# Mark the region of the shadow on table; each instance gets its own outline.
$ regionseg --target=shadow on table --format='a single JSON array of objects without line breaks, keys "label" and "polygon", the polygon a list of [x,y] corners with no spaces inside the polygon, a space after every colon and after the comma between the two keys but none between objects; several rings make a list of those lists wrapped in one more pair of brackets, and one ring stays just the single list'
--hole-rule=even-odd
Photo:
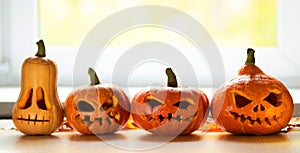
[{"label": "shadow on table", "polygon": [[122,135],[117,133],[113,133],[113,134],[96,135],[91,135],[75,134],[70,136],[70,140],[73,141],[103,141],[114,140],[118,140],[127,139]]},{"label": "shadow on table", "polygon": [[26,142],[30,141],[34,141],[47,140],[53,140],[60,139],[56,136],[52,135],[31,135],[33,136],[29,135],[24,135],[19,137],[19,141],[28,141]]},{"label": "shadow on table", "polygon": [[44,145],[45,142],[49,143],[50,142],[55,142],[60,139],[59,138],[59,137],[52,135],[39,135],[31,136],[27,135],[17,136],[17,140],[16,142],[17,146],[21,148],[21,147],[32,146],[37,146],[35,145],[39,146]]},{"label": "shadow on table", "polygon": [[237,135],[229,134],[221,135],[219,138],[219,140],[235,142],[242,143],[280,143],[289,141],[289,139],[286,133],[275,133],[277,134],[267,135],[260,136],[250,135]]},{"label": "shadow on table", "polygon": [[154,142],[192,142],[199,141],[201,140],[201,136],[196,134],[183,135],[175,136],[162,136],[150,134],[147,134],[141,137],[140,138],[141,141]]}]

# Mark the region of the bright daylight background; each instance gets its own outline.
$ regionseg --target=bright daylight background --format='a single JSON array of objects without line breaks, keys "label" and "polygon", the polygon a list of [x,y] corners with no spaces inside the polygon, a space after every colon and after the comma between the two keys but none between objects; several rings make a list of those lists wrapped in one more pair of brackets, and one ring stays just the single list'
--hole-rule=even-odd
[{"label": "bright daylight background", "polygon": [[[110,15],[123,9],[141,5],[160,5],[175,8],[190,15],[200,22],[206,28],[216,41],[219,47],[246,47],[250,46],[269,47],[275,47],[277,44],[277,18],[276,14],[277,10],[277,5],[276,0],[245,0],[241,1],[235,0],[200,0],[178,1],[144,0],[137,1],[115,0],[116,1],[106,0],[102,1],[96,0],[40,0],[38,5],[39,9],[39,35],[46,41],[48,45],[80,45],[88,31],[94,27],[99,22]],[[116,46],[133,44],[141,39],[150,37],[154,40],[160,37],[166,40],[173,38],[168,34],[161,34],[157,30],[149,28],[144,28],[133,32],[124,34],[124,38],[112,44]],[[182,43],[182,40],[177,40],[176,43]],[[124,19],[125,22],[131,19]]]}]

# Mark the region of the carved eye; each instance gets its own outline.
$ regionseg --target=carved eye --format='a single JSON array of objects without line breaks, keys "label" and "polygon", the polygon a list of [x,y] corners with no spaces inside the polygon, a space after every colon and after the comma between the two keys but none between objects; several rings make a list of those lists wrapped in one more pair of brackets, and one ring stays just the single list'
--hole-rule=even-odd
[{"label": "carved eye", "polygon": [[191,104],[189,102],[185,101],[180,101],[174,104],[173,105],[182,109],[187,109]]},{"label": "carved eye", "polygon": [[45,98],[44,91],[42,88],[38,88],[37,91],[36,95],[37,93],[37,104],[39,108],[43,110],[47,110]]},{"label": "carved eye", "polygon": [[93,106],[87,102],[85,101],[79,101],[77,105],[78,110],[84,112],[93,112],[95,110]]},{"label": "carved eye", "polygon": [[264,99],[266,101],[275,107],[278,107],[283,103],[279,100],[281,100],[281,94],[276,94],[272,92]]},{"label": "carved eye", "polygon": [[26,101],[25,106],[21,107],[21,109],[26,109],[30,107],[31,107],[32,103],[33,89],[31,89],[28,94],[27,100]]},{"label": "carved eye", "polygon": [[147,102],[151,107],[152,109],[157,106],[163,105],[163,103],[154,99],[148,99]]},{"label": "carved eye", "polygon": [[102,104],[102,108],[105,110],[106,110],[112,107],[113,105],[113,101],[111,97],[110,99],[108,99]]},{"label": "carved eye", "polygon": [[245,106],[252,102],[252,100],[250,100],[238,94],[236,94],[234,95],[235,101],[237,108],[240,108]]}]

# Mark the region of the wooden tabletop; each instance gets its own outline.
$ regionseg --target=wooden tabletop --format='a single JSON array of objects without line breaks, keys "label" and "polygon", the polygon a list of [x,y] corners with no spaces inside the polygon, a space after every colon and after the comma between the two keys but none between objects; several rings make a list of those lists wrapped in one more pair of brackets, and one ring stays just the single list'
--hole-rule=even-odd
[{"label": "wooden tabletop", "polygon": [[111,135],[103,135],[99,136],[89,135],[83,135],[74,131],[70,132],[56,132],[48,136],[25,136],[11,126],[11,120],[0,120],[0,152],[6,153],[23,152],[31,152],[35,153],[42,152],[44,153],[49,152],[51,153],[70,152],[74,153],[81,152],[85,153],[90,152],[111,153],[118,152],[140,152],[153,153],[157,152],[188,153],[242,153],[300,153],[300,131],[295,130],[287,133],[278,133],[273,135],[261,136],[242,136],[234,135],[224,132],[205,132],[197,131],[190,135],[174,137],[159,136],[155,136],[143,130],[123,130]]}]

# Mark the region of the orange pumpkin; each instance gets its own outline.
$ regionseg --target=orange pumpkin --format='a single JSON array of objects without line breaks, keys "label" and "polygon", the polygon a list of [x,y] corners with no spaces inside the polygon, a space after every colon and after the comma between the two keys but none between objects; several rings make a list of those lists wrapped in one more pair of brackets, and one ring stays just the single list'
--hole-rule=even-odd
[{"label": "orange pumpkin", "polygon": [[119,130],[126,124],[128,119],[130,115],[130,100],[122,89],[116,86],[109,84],[100,84],[99,80],[94,70],[90,68],[88,72],[90,76],[91,80],[91,85],[87,87],[84,87],[73,90],[68,96],[65,101],[65,112],[67,119],[71,124],[74,128],[83,134],[104,134],[111,133],[115,132]]},{"label": "orange pumpkin", "polygon": [[39,135],[50,134],[56,130],[60,126],[63,121],[63,110],[62,105],[58,97],[57,90],[57,68],[55,62],[47,58],[46,58],[44,42],[41,40],[37,43],[38,47],[38,51],[35,57],[31,57],[26,59],[23,63],[22,67],[21,86],[21,91],[18,99],[14,106],[12,116],[13,121],[15,125],[19,130],[25,134],[30,135]]},{"label": "orange pumpkin", "polygon": [[294,107],[292,98],[287,88],[278,80],[266,74],[255,65],[254,50],[250,48],[247,51],[248,56],[245,65],[239,70],[238,75],[216,91],[212,100],[212,115],[217,124],[224,129],[224,130],[234,134],[247,134],[260,135],[276,133],[286,126],[292,117]]},{"label": "orange pumpkin", "polygon": [[142,90],[135,95],[132,101],[131,106],[132,115],[134,123],[139,127],[144,129],[154,134],[159,135],[172,135],[189,134],[198,129],[203,123],[206,119],[207,115],[206,115],[209,102],[206,95],[200,90],[187,87],[178,87],[176,77],[173,72],[169,67],[166,71],[168,78],[168,87],[163,87],[146,89]]}]

